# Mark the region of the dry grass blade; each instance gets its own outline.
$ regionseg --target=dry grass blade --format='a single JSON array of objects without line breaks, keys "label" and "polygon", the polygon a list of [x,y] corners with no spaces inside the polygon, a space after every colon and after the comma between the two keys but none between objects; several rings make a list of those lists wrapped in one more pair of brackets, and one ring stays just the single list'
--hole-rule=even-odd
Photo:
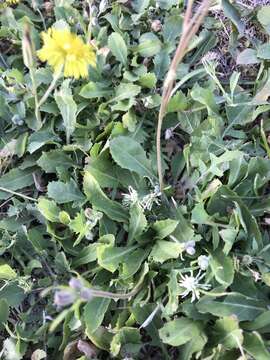
[{"label": "dry grass blade", "polygon": [[185,14],[183,26],[183,33],[177,48],[175,54],[164,82],[161,104],[158,118],[158,122],[156,138],[157,158],[157,166],[158,170],[159,184],[161,191],[163,190],[163,177],[162,173],[161,150],[161,132],[163,120],[166,112],[166,108],[169,100],[176,74],[177,67],[182,60],[185,55],[187,51],[188,45],[193,36],[195,35],[199,28],[211,5],[211,0],[203,0],[200,6],[197,10],[193,17],[191,17],[192,11],[193,0],[189,0]]}]

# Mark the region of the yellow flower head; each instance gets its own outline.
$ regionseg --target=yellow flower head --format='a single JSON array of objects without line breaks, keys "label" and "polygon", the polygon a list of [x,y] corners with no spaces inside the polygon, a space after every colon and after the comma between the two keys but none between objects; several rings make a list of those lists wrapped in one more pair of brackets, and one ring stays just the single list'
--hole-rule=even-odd
[{"label": "yellow flower head", "polygon": [[1,2],[0,0],[0,10],[3,9],[4,9],[9,6],[12,5],[18,4],[21,1],[19,0],[6,0]]},{"label": "yellow flower head", "polygon": [[21,1],[19,0],[6,0],[5,3],[8,5],[17,4]]},{"label": "yellow flower head", "polygon": [[44,45],[37,53],[40,60],[44,62],[46,61],[53,67],[55,72],[59,71],[63,68],[65,77],[73,77],[77,79],[81,77],[88,77],[88,65],[95,66],[95,54],[92,46],[85,44],[80,37],[66,29],[56,29],[52,28],[47,31],[47,33],[43,32],[42,37]]}]

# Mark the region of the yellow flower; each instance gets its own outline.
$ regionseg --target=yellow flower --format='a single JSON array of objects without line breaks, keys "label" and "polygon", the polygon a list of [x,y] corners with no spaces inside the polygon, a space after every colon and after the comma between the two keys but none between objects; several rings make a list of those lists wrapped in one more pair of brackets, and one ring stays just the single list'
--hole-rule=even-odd
[{"label": "yellow flower", "polygon": [[95,54],[92,46],[85,44],[80,37],[66,29],[56,29],[52,28],[47,31],[47,33],[43,32],[42,37],[44,45],[37,53],[40,60],[44,62],[46,61],[53,67],[55,72],[59,71],[63,68],[65,77],[74,77],[77,79],[81,77],[88,77],[88,65],[95,66]]},{"label": "yellow flower", "polygon": [[6,0],[5,3],[8,5],[17,4],[21,1],[19,0]]},{"label": "yellow flower", "polygon": [[6,0],[0,3],[0,10],[3,9],[4,9],[9,6],[12,5],[18,4],[20,1],[21,0]]}]

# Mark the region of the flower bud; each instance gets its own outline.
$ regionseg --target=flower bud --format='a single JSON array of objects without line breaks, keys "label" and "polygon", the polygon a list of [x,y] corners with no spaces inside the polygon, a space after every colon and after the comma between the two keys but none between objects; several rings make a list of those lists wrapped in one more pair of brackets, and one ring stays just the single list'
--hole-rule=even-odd
[{"label": "flower bud", "polygon": [[202,255],[200,256],[199,256],[198,260],[198,264],[201,270],[206,270],[208,268],[209,262],[209,257],[205,256],[206,255]]},{"label": "flower bud", "polygon": [[195,254],[196,252],[196,251],[194,247],[190,246],[191,247],[187,247],[186,250],[187,254],[191,255],[191,256]]},{"label": "flower bud", "polygon": [[195,241],[192,240],[185,243],[185,251],[188,253],[186,254],[193,255],[194,255],[196,251],[195,248]]},{"label": "flower bud", "polygon": [[61,211],[59,214],[59,219],[61,223],[67,225],[69,224],[71,220],[69,214],[65,211]]},{"label": "flower bud", "polygon": [[172,128],[168,128],[167,130],[166,128],[165,135],[165,140],[168,140],[173,137],[173,133]]},{"label": "flower bud", "polygon": [[151,25],[151,29],[155,32],[159,32],[162,28],[162,24],[161,24],[160,20],[156,19],[158,20],[154,20]]},{"label": "flower bud", "polygon": [[51,1],[46,1],[43,5],[44,8],[47,15],[51,15],[54,5],[53,4]]},{"label": "flower bud", "polygon": [[83,282],[80,279],[76,278],[71,278],[69,282],[69,285],[72,289],[77,290],[81,290],[83,286]]},{"label": "flower bud", "polygon": [[34,45],[31,39],[30,32],[30,28],[28,24],[26,24],[24,28],[23,36],[22,41],[22,49],[24,65],[29,69],[33,67],[34,65]]},{"label": "flower bud", "polygon": [[249,255],[244,255],[242,260],[243,264],[248,266],[252,264],[253,260],[251,256]]},{"label": "flower bud", "polygon": [[54,304],[60,307],[69,305],[73,303],[76,298],[76,296],[72,291],[68,290],[59,290],[61,291],[57,291],[54,296]]}]

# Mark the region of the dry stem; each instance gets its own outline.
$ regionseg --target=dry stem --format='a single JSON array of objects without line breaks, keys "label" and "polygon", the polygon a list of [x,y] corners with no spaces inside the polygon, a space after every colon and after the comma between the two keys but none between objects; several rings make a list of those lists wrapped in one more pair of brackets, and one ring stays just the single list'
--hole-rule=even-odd
[{"label": "dry stem", "polygon": [[183,27],[183,32],[179,43],[172,61],[168,72],[164,82],[161,103],[158,119],[157,131],[156,138],[157,160],[158,175],[159,179],[160,190],[163,191],[163,177],[162,173],[161,150],[161,131],[162,127],[163,119],[166,113],[166,109],[172,90],[174,82],[176,75],[177,68],[180,62],[181,62],[187,51],[188,45],[193,36],[195,35],[208,11],[211,4],[211,0],[203,0],[200,6],[197,10],[193,17],[191,17],[192,11],[193,0],[190,0],[188,3],[184,18]]}]

